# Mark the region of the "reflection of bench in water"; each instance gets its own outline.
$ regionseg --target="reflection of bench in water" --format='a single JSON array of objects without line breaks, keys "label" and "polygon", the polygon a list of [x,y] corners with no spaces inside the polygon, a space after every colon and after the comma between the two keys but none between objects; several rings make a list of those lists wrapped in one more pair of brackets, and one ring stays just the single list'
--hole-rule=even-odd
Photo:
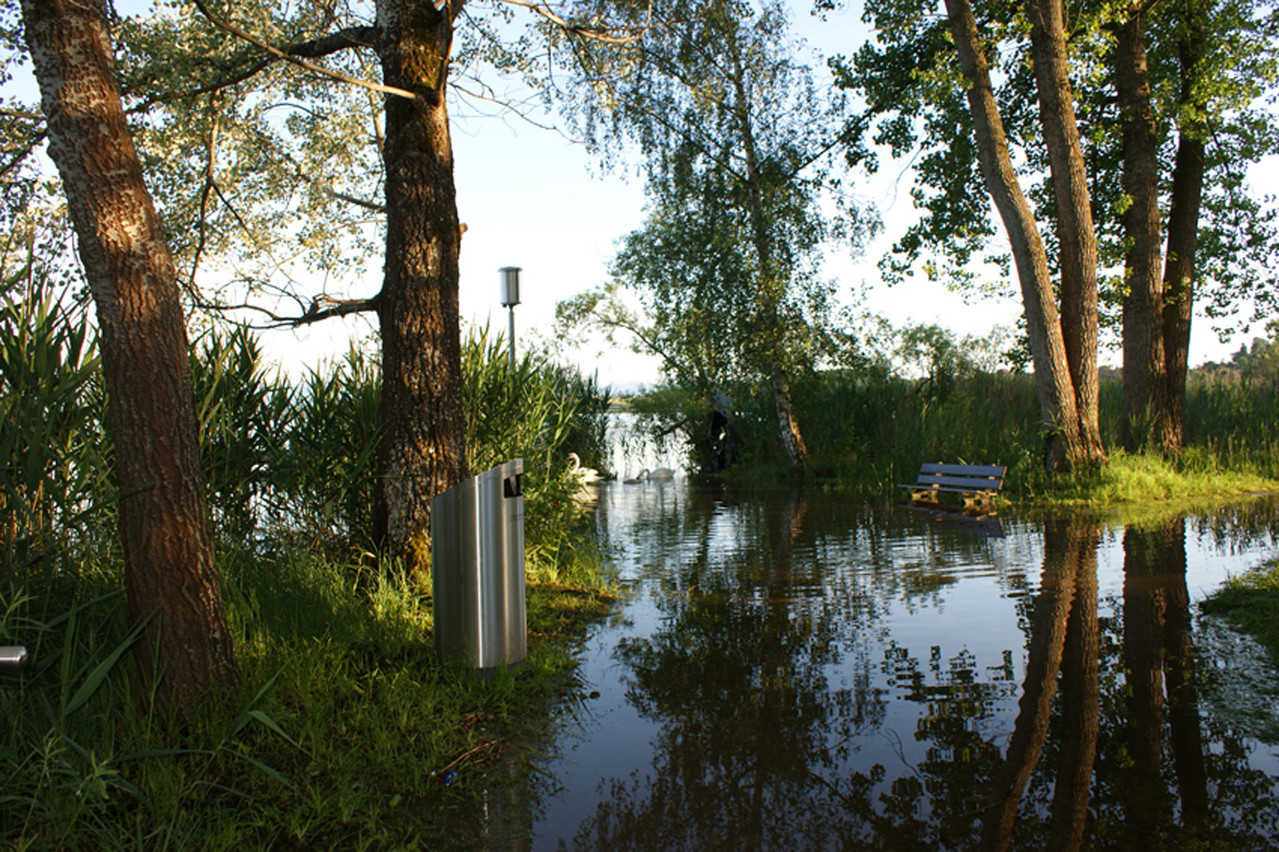
[{"label": "reflection of bench in water", "polygon": [[1001,487],[1006,468],[1002,466],[935,463],[922,463],[916,482],[912,484],[901,484],[897,486],[908,490],[912,505],[923,504],[934,506],[939,505],[939,492],[950,492],[962,495],[964,510],[987,510],[993,507],[993,498]]},{"label": "reflection of bench in water", "polygon": [[981,538],[1002,538],[1005,534],[1000,518],[995,513],[981,514],[972,514],[957,510],[948,510],[926,506],[910,505],[905,507],[922,515],[929,524],[937,529],[961,532]]}]

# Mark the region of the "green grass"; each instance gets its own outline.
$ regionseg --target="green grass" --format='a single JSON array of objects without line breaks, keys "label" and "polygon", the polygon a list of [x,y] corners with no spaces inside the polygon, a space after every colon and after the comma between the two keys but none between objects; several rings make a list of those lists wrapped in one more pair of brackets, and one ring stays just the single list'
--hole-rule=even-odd
[{"label": "green grass", "polygon": [[182,727],[145,714],[134,697],[141,681],[129,659],[120,592],[89,589],[110,584],[109,572],[90,573],[89,583],[43,590],[39,596],[9,590],[0,606],[0,642],[24,641],[36,660],[23,675],[0,682],[4,715],[17,722],[0,737],[0,836],[15,849],[68,848],[453,848],[480,845],[479,797],[494,766],[518,774],[529,729],[544,727],[554,705],[574,695],[572,643],[588,621],[607,614],[613,602],[597,560],[587,551],[564,571],[533,565],[528,589],[529,655],[523,666],[485,681],[440,663],[434,658],[430,593],[405,576],[342,564],[300,549],[226,551],[219,558],[228,613],[243,673],[243,684],[228,704],[211,704],[199,723]]},{"label": "green grass", "polygon": [[1247,574],[1232,578],[1220,589],[1202,602],[1201,607],[1205,613],[1221,616],[1236,629],[1253,637],[1266,648],[1272,661],[1279,666],[1279,559]]},{"label": "green grass", "polygon": [[1279,491],[1279,481],[1250,469],[1233,470],[1208,458],[1204,454],[1191,451],[1178,458],[1165,458],[1157,454],[1130,455],[1118,450],[1111,457],[1109,463],[1096,470],[1082,471],[1059,477],[1035,492],[1019,494],[1014,490],[1006,497],[1026,505],[1069,508],[1088,507],[1098,508],[1130,503],[1158,503],[1234,498],[1252,494]]},{"label": "green grass", "polygon": [[265,369],[255,339],[243,332],[203,337],[191,357],[212,525],[221,543],[216,565],[243,678],[233,694],[205,702],[197,719],[183,724],[156,715],[146,687],[157,678],[133,650],[136,631],[128,622],[110,476],[112,453],[93,347],[75,313],[42,286],[11,289],[0,305],[0,384],[14,391],[0,396],[0,644],[26,644],[34,660],[20,676],[0,672],[0,769],[0,844],[16,849],[215,849],[472,847],[482,845],[481,793],[489,773],[520,774],[521,744],[576,692],[571,648],[587,621],[607,613],[611,600],[599,558],[585,541],[564,454],[598,455],[600,415],[607,397],[594,383],[527,353],[512,376],[503,343],[477,332],[465,344],[469,462],[474,470],[511,457],[524,458],[529,653],[524,665],[485,682],[436,662],[429,578],[406,577],[391,564],[373,569],[371,517],[379,383],[373,360],[359,347],[295,385]]},{"label": "green grass", "polygon": [[[1062,476],[1045,473],[1039,407],[1032,376],[973,372],[944,383],[905,379],[884,369],[824,371],[793,383],[801,427],[811,454],[805,481],[810,487],[877,500],[899,499],[895,484],[914,481],[922,461],[1004,465],[1007,470],[1002,500],[1027,507],[1111,506],[1130,503],[1226,499],[1253,492],[1279,492],[1279,380],[1237,369],[1194,372],[1187,390],[1187,448],[1176,457],[1123,453],[1119,433],[1123,383],[1114,377],[1101,382],[1099,424],[1111,461],[1100,469]],[[764,386],[734,388],[736,426],[740,439],[742,463],[723,476],[739,485],[772,486],[792,480],[778,436],[771,390]],[[703,422],[684,410],[656,420],[655,429],[670,429],[675,422]]]}]

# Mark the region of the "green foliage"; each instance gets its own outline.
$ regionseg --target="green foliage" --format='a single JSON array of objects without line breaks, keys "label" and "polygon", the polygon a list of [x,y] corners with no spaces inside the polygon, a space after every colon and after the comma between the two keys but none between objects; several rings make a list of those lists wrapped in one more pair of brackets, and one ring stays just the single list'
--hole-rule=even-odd
[{"label": "green foliage", "polygon": [[[818,86],[802,60],[802,48],[790,39],[787,10],[779,4],[688,0],[653,9],[654,23],[641,40],[619,48],[574,44],[573,59],[578,82],[567,111],[591,146],[606,156],[635,145],[643,156],[650,213],[643,227],[627,236],[613,264],[614,284],[561,306],[562,321],[589,322],[611,333],[623,331],[637,347],[662,358],[664,374],[674,383],[704,396],[735,382],[811,368],[838,358],[849,346],[834,284],[820,277],[821,255],[830,242],[856,246],[877,224],[842,191],[839,163],[833,152],[842,134],[841,99]],[[628,306],[628,298],[638,303],[639,314]]]},{"label": "green foliage", "polygon": [[[1160,190],[1167,209],[1179,132],[1204,137],[1207,161],[1198,240],[1196,294],[1214,316],[1226,317],[1251,304],[1258,319],[1274,314],[1273,259],[1278,232],[1274,202],[1248,186],[1246,166],[1274,153],[1279,135],[1269,102],[1279,81],[1279,18],[1272,4],[1250,0],[1208,0],[1148,6],[1146,41],[1159,148]],[[880,264],[886,278],[899,281],[921,270],[961,286],[1005,286],[1009,258],[990,240],[996,233],[987,201],[962,80],[946,18],[914,0],[870,0],[864,16],[874,26],[875,40],[831,62],[838,86],[858,92],[866,102],[863,114],[850,125],[850,160],[878,169],[878,151],[886,147],[893,158],[909,158],[917,180],[911,194],[922,214]],[[1131,203],[1121,182],[1121,114],[1114,81],[1115,27],[1132,13],[1132,6],[1087,2],[1069,10],[1068,31],[1072,83],[1089,180],[1102,271],[1110,271],[1109,293],[1103,295],[1113,313],[1124,296],[1122,213]],[[972,5],[993,66],[1001,114],[1027,191],[1042,221],[1053,222],[1055,204],[1039,122],[1024,6],[976,1]],[[977,276],[973,261],[985,258],[1004,271],[1004,276]],[[1055,228],[1043,227],[1050,256],[1056,253]],[[1186,63],[1197,54],[1199,64],[1188,70]]]},{"label": "green foliage", "polygon": [[[230,260],[240,274],[229,280],[220,271],[202,296],[206,301],[236,300],[263,287],[288,287],[287,279],[298,270],[321,271],[340,279],[361,269],[379,249],[380,226],[370,223],[370,212],[378,206],[381,164],[376,117],[383,104],[364,90],[305,73],[213,26],[190,0],[164,0],[151,13],[121,17],[113,34],[118,46],[119,72],[148,184],[165,211],[166,238],[185,277],[201,280],[200,270]],[[340,23],[326,4],[265,2],[252,4],[209,3],[216,14],[276,45],[299,42],[357,23],[354,9]],[[325,59],[331,70],[357,78],[376,77],[373,54],[348,49]]]},{"label": "green foliage", "polygon": [[420,584],[388,566],[374,571],[361,556],[369,541],[380,384],[372,362],[359,347],[294,384],[264,368],[256,339],[246,332],[209,332],[196,346],[192,363],[223,595],[243,672],[242,691],[227,704],[206,705],[203,717],[181,727],[151,713],[140,666],[123,602],[123,568],[111,523],[110,454],[94,351],[81,316],[38,287],[0,309],[0,444],[9,454],[0,476],[6,571],[0,578],[0,644],[25,644],[33,660],[21,674],[0,673],[0,712],[10,722],[0,733],[0,841],[18,848],[275,848],[286,846],[402,848],[478,844],[485,824],[478,783],[442,784],[445,767],[475,779],[529,713],[540,713],[572,681],[564,639],[609,607],[598,555],[580,539],[580,513],[564,456],[569,448],[598,453],[607,396],[593,382],[531,355],[511,377],[502,341],[473,335],[466,344],[469,406],[509,405],[472,425],[473,461],[521,454],[526,458],[530,657],[521,670],[484,685],[435,662],[431,603]]},{"label": "green foliage", "polygon": [[[191,364],[210,512],[216,536],[241,543],[266,535],[290,537],[312,546],[361,553],[373,552],[372,511],[380,416],[380,374],[371,356],[353,346],[343,359],[310,371],[296,384],[265,366],[257,339],[245,330],[210,330],[195,344]],[[55,294],[38,274],[25,267],[6,281],[0,319],[0,543],[5,563],[0,580],[44,560],[45,571],[55,571],[59,557],[115,546],[111,450],[97,356],[83,309],[63,294]],[[538,355],[527,355],[511,376],[504,342],[483,330],[470,334],[463,346],[469,463],[475,473],[516,456],[525,459],[530,488],[527,501],[529,547],[549,566],[574,539],[578,509],[565,458],[573,451],[590,466],[602,467],[608,396],[594,381]]]},{"label": "green foliage", "polygon": [[[217,329],[207,332],[192,351],[190,360],[203,454],[203,468],[214,527],[228,537],[243,538],[251,536],[264,501],[274,498],[281,463],[294,459],[300,443],[288,441],[295,416],[294,392],[285,382],[267,376],[258,341],[246,329],[237,329],[226,335]],[[336,431],[342,427],[337,421],[329,427]]]},{"label": "green foliage", "polygon": [[368,553],[374,551],[372,513],[380,416],[380,374],[372,358],[362,349],[353,345],[341,360],[307,372],[295,394],[292,417],[285,419],[287,455],[276,460],[275,471],[280,489],[277,514],[272,520],[282,523],[316,545],[342,545],[353,551]]},{"label": "green foliage", "polygon": [[98,369],[98,355],[81,307],[67,305],[62,295],[52,292],[31,266],[9,280],[0,310],[0,550],[5,566],[0,579],[43,560],[46,573],[56,570],[59,558],[84,549],[104,546],[114,517],[113,492],[108,479],[112,453],[101,420],[105,405]]},{"label": "green foliage", "polygon": [[575,498],[580,484],[571,478],[567,454],[574,451],[587,466],[600,466],[605,457],[604,432],[608,393],[570,369],[552,366],[544,355],[526,352],[511,371],[506,340],[483,329],[470,332],[463,345],[464,397],[466,401],[466,429],[469,467],[474,475],[513,458],[524,458],[526,559],[535,564],[555,565],[564,549],[571,549],[580,536],[581,505]]},{"label": "green foliage", "polygon": [[[895,484],[913,481],[922,461],[1005,465],[1008,469],[1004,494],[1011,499],[1069,504],[1200,498],[1274,488],[1279,478],[1279,381],[1247,359],[1241,366],[1196,370],[1189,375],[1187,399],[1188,448],[1176,458],[1116,453],[1107,467],[1051,478],[1043,470],[1038,400],[1032,376],[990,370],[1001,340],[997,334],[985,341],[963,340],[935,327],[915,326],[882,336],[895,346],[860,368],[820,371],[795,384],[794,395],[812,452],[811,470],[822,485],[878,498],[893,496]],[[785,454],[772,427],[775,412],[769,387],[742,383],[733,388],[733,413],[743,463],[728,475],[735,480],[770,484],[784,477]],[[705,402],[688,392],[667,386],[632,402],[633,409],[649,416],[659,430],[681,429],[691,445],[705,420]],[[1118,445],[1123,383],[1109,376],[1100,385],[1100,419],[1103,441],[1110,447]],[[1253,351],[1269,352],[1261,343]],[[1255,363],[1267,365],[1266,354]]]},{"label": "green foliage", "polygon": [[[10,722],[0,732],[0,840],[17,848],[434,848],[479,846],[479,831],[501,828],[485,821],[478,779],[519,734],[519,725],[572,685],[563,641],[609,606],[596,563],[587,560],[555,579],[589,584],[587,588],[530,584],[530,656],[522,669],[485,683],[438,664],[433,651],[431,603],[407,577],[328,559],[312,551],[272,542],[223,549],[218,558],[228,615],[245,678],[240,693],[182,728],[148,712],[137,667],[125,662],[135,634],[124,617],[119,560],[86,558],[79,579],[0,591],[0,643],[26,643],[33,661],[21,675],[0,672],[0,710]],[[440,779],[445,768],[458,772],[460,781],[448,786]]]}]

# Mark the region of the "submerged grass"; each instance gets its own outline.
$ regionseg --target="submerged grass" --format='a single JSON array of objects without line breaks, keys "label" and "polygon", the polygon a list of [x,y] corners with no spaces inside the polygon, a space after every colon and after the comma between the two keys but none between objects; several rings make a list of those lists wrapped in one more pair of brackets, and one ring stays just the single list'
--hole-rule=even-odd
[{"label": "submerged grass", "polygon": [[1268,651],[1272,663],[1279,667],[1279,559],[1260,567],[1247,574],[1232,578],[1222,587],[1201,603],[1202,610],[1206,613],[1223,617],[1232,627],[1253,637]]}]

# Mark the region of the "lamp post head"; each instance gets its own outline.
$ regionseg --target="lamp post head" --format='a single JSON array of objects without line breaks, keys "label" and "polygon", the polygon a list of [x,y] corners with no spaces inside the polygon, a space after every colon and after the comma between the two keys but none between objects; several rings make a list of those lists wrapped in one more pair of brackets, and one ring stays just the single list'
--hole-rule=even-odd
[{"label": "lamp post head", "polygon": [[505,307],[511,307],[520,304],[519,285],[519,279],[520,267],[504,267],[499,270],[500,278],[500,304]]}]

